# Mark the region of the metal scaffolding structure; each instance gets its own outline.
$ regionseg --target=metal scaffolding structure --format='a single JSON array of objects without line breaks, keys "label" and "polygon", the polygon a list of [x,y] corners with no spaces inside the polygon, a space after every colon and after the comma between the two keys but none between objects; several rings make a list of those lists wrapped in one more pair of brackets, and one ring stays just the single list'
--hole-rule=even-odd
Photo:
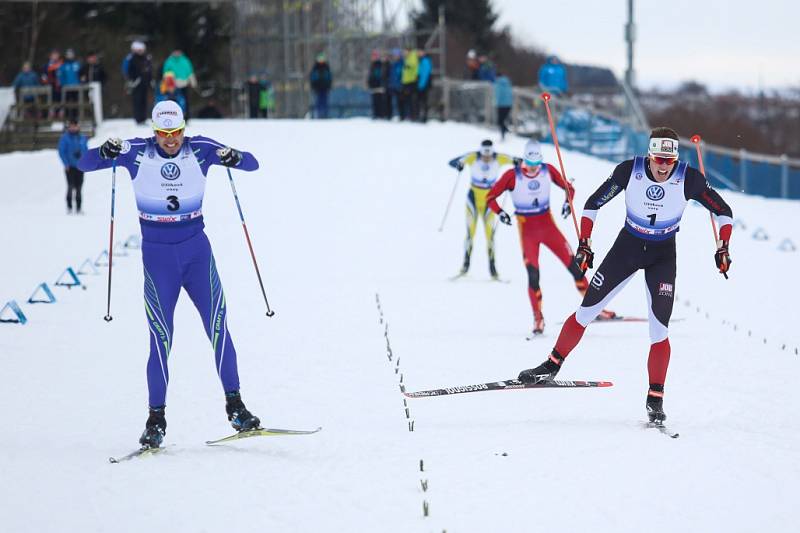
[{"label": "metal scaffolding structure", "polygon": [[[409,30],[409,14],[416,4],[413,0],[234,0],[235,9],[231,47],[231,81],[234,86],[243,86],[249,76],[266,74],[275,91],[277,117],[303,117],[309,110],[308,76],[318,53],[325,53],[333,74],[336,87],[364,87],[372,49],[385,51],[398,47],[409,46],[428,49],[434,64],[434,71],[437,75],[444,60],[444,23],[443,16],[438,27],[419,31]],[[234,109],[243,109],[243,103],[231,102]]]}]

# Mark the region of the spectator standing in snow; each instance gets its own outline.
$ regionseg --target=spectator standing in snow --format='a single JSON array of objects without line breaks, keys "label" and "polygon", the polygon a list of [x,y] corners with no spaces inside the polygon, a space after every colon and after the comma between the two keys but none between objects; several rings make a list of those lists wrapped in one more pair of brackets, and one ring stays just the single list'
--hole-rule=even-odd
[{"label": "spectator standing in snow", "polygon": [[418,80],[417,87],[417,98],[419,113],[419,120],[424,123],[428,120],[428,94],[432,85],[432,62],[430,57],[425,50],[419,50]]},{"label": "spectator standing in snow", "polygon": [[84,174],[78,167],[78,161],[88,151],[87,138],[80,131],[78,121],[69,118],[67,128],[59,140],[58,153],[64,167],[67,180],[67,190],[66,201],[68,215],[73,209],[73,195],[74,199],[75,213],[82,214],[82,198],[81,193]]},{"label": "spectator standing in snow", "polygon": [[397,111],[397,115],[401,115],[402,72],[404,63],[402,57],[400,48],[395,48],[392,52],[392,57],[389,68],[388,88],[387,109],[387,119],[391,119],[395,108]]},{"label": "spectator standing in snow", "polygon": [[190,117],[190,100],[189,89],[197,87],[197,82],[192,62],[180,49],[175,49],[163,64],[162,75],[170,72],[174,75],[176,91],[178,97],[183,103],[181,107],[184,111],[184,116],[187,121]]},{"label": "spectator standing in snow", "polygon": [[144,124],[147,118],[148,104],[148,97],[150,86],[152,79],[152,60],[149,54],[146,54],[146,47],[144,43],[140,41],[134,41],[131,46],[131,54],[127,64],[127,86],[130,91],[132,102],[134,118],[137,124]]},{"label": "spectator standing in snow", "polygon": [[418,75],[418,56],[416,50],[408,47],[403,51],[403,66],[401,76],[401,82],[402,86],[401,93],[400,116],[401,120],[410,119],[415,121],[417,112],[416,108],[417,104],[416,99]]},{"label": "spectator standing in snow", "polygon": [[385,116],[385,111],[386,95],[388,79],[388,70],[387,66],[381,57],[379,50],[373,50],[371,54],[371,60],[370,67],[368,72],[367,85],[371,94],[372,114],[373,119],[381,118]]},{"label": "spectator standing in snow", "polygon": [[494,83],[494,87],[496,107],[498,124],[501,136],[501,140],[505,138],[505,134],[509,131],[506,125],[513,103],[513,96],[512,85],[508,77],[501,72],[498,72]]},{"label": "spectator standing in snow", "polygon": [[310,85],[314,94],[314,118],[323,119],[328,118],[328,95],[332,85],[332,73],[328,64],[324,53],[319,53],[316,59],[315,65],[313,66],[309,76],[310,81]]}]

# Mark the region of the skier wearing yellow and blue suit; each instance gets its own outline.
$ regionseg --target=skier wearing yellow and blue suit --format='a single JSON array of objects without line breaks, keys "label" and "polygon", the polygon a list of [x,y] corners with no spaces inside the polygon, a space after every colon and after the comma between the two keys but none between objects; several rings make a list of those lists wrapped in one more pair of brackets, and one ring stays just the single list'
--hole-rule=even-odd
[{"label": "skier wearing yellow and blue suit", "polygon": [[467,196],[466,212],[467,234],[464,247],[465,251],[464,262],[459,275],[465,275],[469,269],[475,231],[479,217],[483,220],[488,253],[490,274],[493,279],[498,278],[495,262],[494,250],[495,214],[488,208],[487,197],[489,191],[500,175],[500,168],[505,165],[515,164],[515,158],[509,155],[495,152],[491,140],[483,140],[478,151],[465,154],[450,161],[449,165],[460,171],[469,166],[471,177],[471,186]]}]

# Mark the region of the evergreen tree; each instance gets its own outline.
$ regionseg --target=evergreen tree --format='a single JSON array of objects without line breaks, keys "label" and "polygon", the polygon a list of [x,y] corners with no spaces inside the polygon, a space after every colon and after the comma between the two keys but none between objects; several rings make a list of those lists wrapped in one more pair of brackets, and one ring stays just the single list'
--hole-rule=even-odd
[{"label": "evergreen tree", "polygon": [[422,10],[412,14],[412,19],[416,28],[432,28],[438,23],[439,7],[444,4],[447,27],[459,29],[473,38],[476,46],[481,49],[486,50],[491,47],[494,33],[494,26],[499,16],[494,10],[491,0],[422,0]]}]

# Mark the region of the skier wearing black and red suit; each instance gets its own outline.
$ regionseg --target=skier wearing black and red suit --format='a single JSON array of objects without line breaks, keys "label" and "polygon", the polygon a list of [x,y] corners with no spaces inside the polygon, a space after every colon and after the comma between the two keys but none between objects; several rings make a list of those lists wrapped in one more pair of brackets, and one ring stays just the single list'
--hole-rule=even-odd
[{"label": "skier wearing black and red suit", "polygon": [[701,172],[678,160],[678,134],[670,128],[660,127],[651,131],[647,157],[637,157],[619,164],[610,177],[587,199],[581,219],[581,235],[576,261],[583,272],[594,265],[590,239],[597,210],[625,190],[626,218],[624,226],[602,263],[595,272],[581,306],[566,321],[548,359],[538,367],[522,371],[518,378],[525,382],[537,382],[554,378],[566,357],[578,344],[587,326],[632,277],[639,269],[644,270],[649,302],[650,346],[648,362],[649,385],[646,407],[650,421],[661,425],[666,418],[663,409],[663,391],[670,355],[668,326],[673,306],[676,274],[676,235],[688,200],[695,200],[715,215],[720,228],[715,261],[720,273],[727,273],[731,263],[728,246],[732,230],[732,210],[707,181]]}]

